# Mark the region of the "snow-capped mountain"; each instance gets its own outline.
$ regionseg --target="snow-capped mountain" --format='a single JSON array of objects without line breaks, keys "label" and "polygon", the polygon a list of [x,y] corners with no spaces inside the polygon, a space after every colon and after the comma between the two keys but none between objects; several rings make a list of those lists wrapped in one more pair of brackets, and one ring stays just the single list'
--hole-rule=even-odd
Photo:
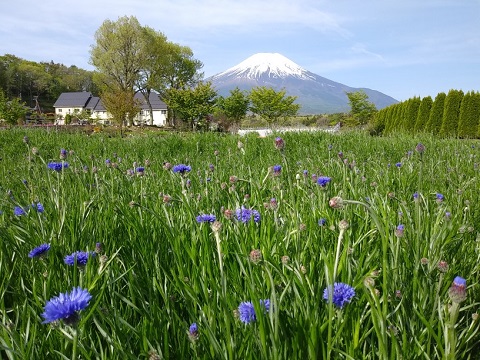
[{"label": "snow-capped mountain", "polygon": [[313,79],[310,73],[292,61],[280,54],[276,53],[258,53],[248,58],[239,64],[213,77],[213,78],[234,76],[238,78],[257,79],[265,75],[272,78],[280,78],[293,77],[304,80]]},{"label": "snow-capped mountain", "polygon": [[398,101],[380,92],[364,88],[354,88],[333,81],[315,74],[303,68],[289,59],[278,53],[258,53],[248,58],[237,65],[207,79],[221,96],[229,96],[230,91],[237,87],[242,90],[250,90],[257,86],[273,87],[277,92],[285,88],[287,95],[297,96],[296,102],[301,105],[299,114],[317,114],[343,112],[350,110],[346,92],[365,91],[378,110]]}]

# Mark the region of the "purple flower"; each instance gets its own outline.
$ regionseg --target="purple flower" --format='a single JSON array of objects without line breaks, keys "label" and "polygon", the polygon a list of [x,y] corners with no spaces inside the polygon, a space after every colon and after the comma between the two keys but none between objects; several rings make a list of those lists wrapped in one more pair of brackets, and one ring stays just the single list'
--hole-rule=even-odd
[{"label": "purple flower", "polygon": [[30,251],[29,255],[27,255],[31,258],[37,258],[44,257],[48,252],[50,248],[50,244],[46,243],[44,243]]},{"label": "purple flower", "polygon": [[326,176],[321,176],[317,178],[317,184],[321,186],[322,187],[326,187],[327,185],[331,180],[331,178]]},{"label": "purple flower", "polygon": [[196,217],[196,221],[199,223],[203,223],[207,222],[212,223],[216,220],[216,216],[212,214],[201,214]]},{"label": "purple flower", "polygon": [[85,266],[90,256],[94,256],[94,253],[79,251],[77,251],[69,255],[66,255],[64,259],[65,264],[72,266],[76,263],[78,267],[79,266]]},{"label": "purple flower", "polygon": [[331,286],[324,289],[323,297],[325,301],[329,301],[329,297],[331,296],[333,304],[340,308],[344,308],[345,304],[350,303],[352,299],[355,295],[355,289],[349,285],[342,283],[334,283],[333,288],[333,294],[332,292],[332,288]]},{"label": "purple flower", "polygon": [[425,151],[425,147],[422,143],[418,143],[416,146],[415,150],[419,153],[421,154]]},{"label": "purple flower", "polygon": [[62,171],[62,169],[70,167],[68,166],[70,165],[66,162],[49,162],[47,166],[48,168],[58,172]]},{"label": "purple flower", "polygon": [[[238,308],[239,317],[242,322],[246,324],[256,321],[256,315],[254,307],[252,303],[253,302],[248,301],[246,302],[241,302]],[[270,302],[269,298],[264,300],[260,300],[260,307],[264,309],[265,310],[264,312],[268,313],[270,309]]]},{"label": "purple flower", "polygon": [[399,237],[403,237],[404,233],[404,226],[405,225],[401,224],[397,226],[395,230],[395,236]]},{"label": "purple flower", "polygon": [[14,215],[17,216],[21,216],[26,215],[26,214],[25,210],[21,207],[19,206],[15,206],[14,211]]},{"label": "purple flower", "polygon": [[42,204],[39,202],[37,203],[32,203],[32,208],[34,208],[37,212],[42,213],[44,212],[44,208]]},{"label": "purple flower", "polygon": [[58,320],[64,320],[65,323],[71,325],[75,323],[78,319],[78,312],[86,308],[89,304],[92,297],[88,291],[88,290],[78,287],[73,289],[70,293],[60,293],[60,295],[51,299],[46,304],[42,316],[45,320],[41,323],[49,323]]},{"label": "purple flower", "polygon": [[458,304],[466,300],[466,280],[460,276],[456,276],[448,292],[449,296],[452,301],[453,302]]},{"label": "purple flower", "polygon": [[236,210],[236,212],[235,216],[237,221],[241,221],[242,223],[246,223],[253,219],[254,222],[257,223],[260,221],[260,213],[256,210],[249,209],[245,208],[242,205],[242,208]]},{"label": "purple flower", "polygon": [[189,338],[192,342],[194,342],[199,339],[198,327],[196,323],[192,323],[189,328],[188,334]]},{"label": "purple flower", "polygon": [[276,137],[275,140],[275,148],[279,150],[283,150],[285,146],[284,140],[280,137]]},{"label": "purple flower", "polygon": [[174,166],[173,167],[173,172],[183,174],[187,173],[191,171],[191,166],[190,166],[183,164],[178,164]]}]

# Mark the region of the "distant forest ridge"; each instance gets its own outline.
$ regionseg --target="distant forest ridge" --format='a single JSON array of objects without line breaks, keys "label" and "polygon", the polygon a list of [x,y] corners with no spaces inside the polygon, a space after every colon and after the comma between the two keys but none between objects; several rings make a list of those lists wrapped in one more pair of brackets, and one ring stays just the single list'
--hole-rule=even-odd
[{"label": "distant forest ridge", "polygon": [[73,65],[68,67],[62,64],[51,62],[37,62],[26,60],[10,54],[6,54],[0,57],[0,88],[8,98],[19,98],[31,108],[35,107],[35,102],[34,98],[37,97],[42,111],[47,112],[53,112],[53,104],[62,92],[88,91],[94,94],[98,94],[98,90],[93,81],[93,71],[88,71]]}]

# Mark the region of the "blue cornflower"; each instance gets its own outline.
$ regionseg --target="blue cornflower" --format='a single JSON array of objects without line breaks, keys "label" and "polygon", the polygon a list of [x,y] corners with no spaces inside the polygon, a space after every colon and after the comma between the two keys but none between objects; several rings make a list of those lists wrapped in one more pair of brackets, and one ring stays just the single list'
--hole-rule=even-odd
[{"label": "blue cornflower", "polygon": [[191,166],[190,166],[183,164],[178,164],[174,166],[173,167],[173,172],[177,173],[184,174],[191,171]]},{"label": "blue cornflower", "polygon": [[355,292],[354,288],[349,285],[342,283],[334,283],[333,288],[333,295],[332,292],[332,288],[331,286],[324,289],[323,298],[328,302],[331,295],[333,304],[340,308],[343,308],[345,304],[350,303],[351,299],[355,296]]},{"label": "blue cornflower", "polygon": [[194,342],[199,339],[198,327],[196,323],[192,323],[189,328],[188,334],[189,338],[192,342]]},{"label": "blue cornflower", "polygon": [[444,195],[440,193],[436,193],[436,200],[438,203],[443,202],[444,198]]},{"label": "blue cornflower", "polygon": [[15,206],[14,211],[14,215],[17,216],[21,216],[26,215],[26,214],[25,210],[21,207],[19,206]]},{"label": "blue cornflower", "polygon": [[143,173],[145,171],[145,167],[138,167],[134,170],[138,173]]},{"label": "blue cornflower", "polygon": [[31,207],[38,211],[36,212],[42,213],[44,212],[44,208],[42,204],[39,202],[37,203],[32,203]]},{"label": "blue cornflower", "polygon": [[282,166],[280,165],[274,165],[273,168],[274,173],[278,173],[281,172],[282,168]]},{"label": "blue cornflower", "polygon": [[68,166],[70,165],[66,162],[49,162],[47,166],[48,168],[58,172],[62,171],[62,169],[70,167]]},{"label": "blue cornflower", "polygon": [[415,192],[413,195],[413,199],[416,200],[417,200],[419,196],[418,192]]},{"label": "blue cornflower", "polygon": [[326,186],[331,180],[331,178],[326,176],[321,176],[317,178],[317,184],[321,186],[322,187],[326,187]]},{"label": "blue cornflower", "polygon": [[324,218],[320,218],[318,221],[318,225],[320,226],[324,226],[326,223],[326,219]]},{"label": "blue cornflower", "polygon": [[199,223],[202,223],[207,222],[212,223],[216,220],[216,216],[212,214],[201,214],[196,217],[196,221]]},{"label": "blue cornflower", "polygon": [[41,323],[49,323],[58,320],[64,320],[65,324],[72,325],[78,320],[78,312],[86,308],[89,304],[92,297],[88,291],[88,290],[78,287],[73,289],[70,293],[60,293],[60,295],[49,300],[46,304],[42,316],[45,320]]},{"label": "blue cornflower", "polygon": [[[256,321],[256,315],[254,307],[252,303],[253,302],[248,301],[246,302],[241,302],[238,308],[239,317],[242,322],[246,324]],[[268,313],[270,309],[270,302],[269,298],[264,300],[260,300],[260,306],[265,309],[265,312]]]},{"label": "blue cornflower", "polygon": [[253,219],[254,222],[257,223],[260,221],[260,213],[256,210],[249,209],[245,208],[242,205],[242,208],[236,210],[236,212],[235,216],[237,221],[242,221],[240,222],[246,223]]},{"label": "blue cornflower", "polygon": [[398,237],[403,237],[404,233],[405,227],[403,224],[399,224],[396,228],[394,234]]},{"label": "blue cornflower", "polygon": [[72,266],[77,262],[77,266],[85,266],[87,263],[88,259],[90,256],[94,256],[94,253],[79,251],[77,251],[69,255],[66,255],[64,259],[65,264]]},{"label": "blue cornflower", "polygon": [[48,252],[50,248],[50,244],[46,243],[44,243],[30,251],[29,255],[27,255],[31,258],[34,258],[41,257],[45,256]]},{"label": "blue cornflower", "polygon": [[398,162],[394,165],[399,168],[402,166],[402,163],[400,162]]}]

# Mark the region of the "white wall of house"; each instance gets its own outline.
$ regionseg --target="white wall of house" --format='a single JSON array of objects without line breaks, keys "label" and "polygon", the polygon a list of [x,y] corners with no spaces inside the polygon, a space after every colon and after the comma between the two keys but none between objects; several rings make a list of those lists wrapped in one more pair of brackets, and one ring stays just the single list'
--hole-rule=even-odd
[{"label": "white wall of house", "polygon": [[[153,110],[153,125],[155,126],[159,126],[161,127],[166,125],[167,115],[167,110],[165,109],[163,110]],[[150,125],[150,111],[147,109],[143,109],[138,113],[134,119],[134,123],[137,125],[146,124],[146,125]]]},{"label": "white wall of house", "polygon": [[80,107],[73,107],[65,108],[67,107],[57,108],[59,107],[55,108],[55,114],[57,119],[64,119],[67,114],[69,114],[73,115],[75,112],[79,113],[84,109]]},{"label": "white wall of house", "polygon": [[111,120],[112,118],[112,117],[106,110],[100,111],[102,110],[93,110],[91,116],[91,117],[94,121],[99,120]]}]

